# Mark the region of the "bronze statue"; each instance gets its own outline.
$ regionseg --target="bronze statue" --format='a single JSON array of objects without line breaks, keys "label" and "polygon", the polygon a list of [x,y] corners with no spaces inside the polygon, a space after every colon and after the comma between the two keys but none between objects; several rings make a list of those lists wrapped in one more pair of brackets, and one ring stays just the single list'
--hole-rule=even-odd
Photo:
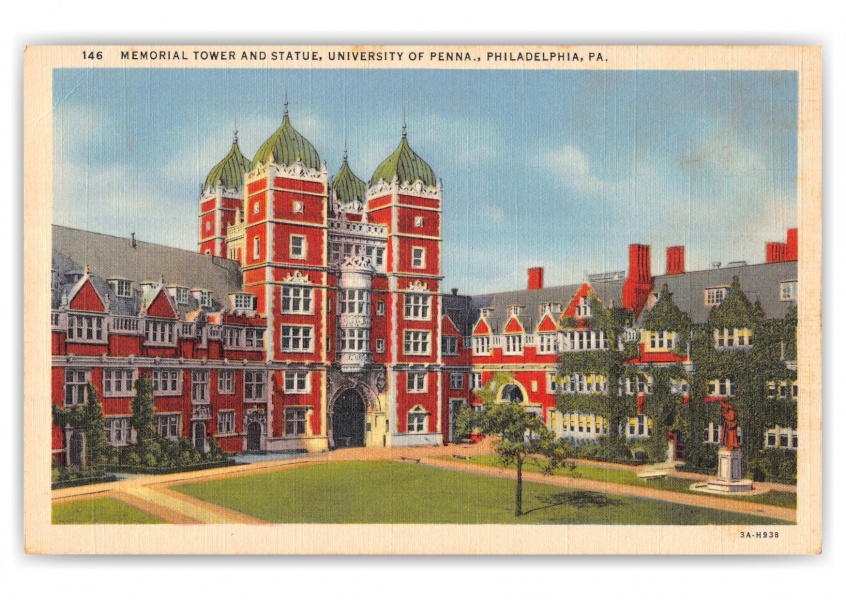
[{"label": "bronze statue", "polygon": [[722,421],[721,446],[729,450],[737,450],[740,446],[738,437],[737,416],[736,411],[732,405],[727,399],[720,400]]}]

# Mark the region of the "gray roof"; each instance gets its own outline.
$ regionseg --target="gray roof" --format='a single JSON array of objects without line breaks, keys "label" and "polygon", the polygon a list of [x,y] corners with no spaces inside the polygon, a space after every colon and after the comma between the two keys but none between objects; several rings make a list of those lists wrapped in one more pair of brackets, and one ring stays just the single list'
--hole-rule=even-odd
[{"label": "gray roof", "polygon": [[[531,290],[521,290],[481,295],[472,297],[474,311],[473,324],[477,320],[482,308],[491,307],[495,309],[489,320],[494,333],[501,333],[501,329],[507,322],[509,318],[508,307],[517,305],[525,307],[520,318],[521,323],[527,332],[531,332],[538,326],[541,315],[541,305],[548,303],[560,303],[564,311],[583,284],[579,283]],[[590,283],[598,295],[603,304],[607,306],[612,301],[616,307],[621,306],[622,298],[622,281],[611,282]]]},{"label": "gray roof", "polygon": [[[129,239],[60,226],[52,225],[53,267],[60,275],[60,288],[53,296],[53,306],[57,308],[63,291],[70,290],[68,271],[84,269],[86,265],[90,268],[93,282],[97,290],[110,298],[112,311],[118,314],[137,314],[140,307],[140,297],[120,298],[111,293],[111,289],[105,280],[116,277],[133,281],[135,290],[140,282],[164,280],[165,285],[172,284],[189,288],[198,288],[211,291],[215,305],[226,306],[228,302],[227,295],[242,289],[242,277],[239,262],[170,247],[137,241],[134,249]],[[188,310],[197,309],[192,297]]]},{"label": "gray roof", "polygon": [[472,329],[478,319],[479,309],[473,305],[473,297],[461,295],[454,294],[442,296],[444,315],[449,316],[462,336],[468,336],[472,335]]},{"label": "gray roof", "polygon": [[655,276],[653,290],[659,292],[667,284],[673,300],[680,310],[688,314],[694,324],[706,323],[712,308],[705,305],[705,290],[713,287],[730,286],[734,276],[738,277],[741,289],[751,303],[759,301],[768,318],[785,318],[788,309],[794,302],[780,300],[780,283],[784,281],[793,281],[798,279],[798,262],[790,262],[770,263],[714,269],[690,272],[677,275]]}]

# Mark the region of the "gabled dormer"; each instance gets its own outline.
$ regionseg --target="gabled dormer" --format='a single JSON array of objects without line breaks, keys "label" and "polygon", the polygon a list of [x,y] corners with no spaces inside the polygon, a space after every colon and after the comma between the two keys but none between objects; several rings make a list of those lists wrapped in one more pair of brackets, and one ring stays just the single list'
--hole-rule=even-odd
[{"label": "gabled dormer", "polygon": [[256,295],[244,292],[236,292],[228,294],[232,311],[254,311],[256,307]]},{"label": "gabled dormer", "polygon": [[491,342],[492,328],[485,314],[485,308],[481,315],[473,330],[473,354],[479,356],[486,356],[490,355],[491,347]]},{"label": "gabled dormer", "polygon": [[108,300],[100,294],[91,280],[87,268],[81,278],[77,280],[75,284],[67,294],[65,304],[68,310],[74,311],[95,312],[108,312]]},{"label": "gabled dormer", "polygon": [[175,319],[179,317],[179,311],[174,301],[163,285],[159,285],[146,291],[142,297],[141,310],[142,315],[153,318]]},{"label": "gabled dormer", "polygon": [[131,298],[132,294],[132,281],[127,278],[119,276],[112,276],[106,280],[116,296],[120,298]]},{"label": "gabled dormer", "polygon": [[198,304],[202,308],[212,308],[212,296],[210,291],[205,289],[199,288],[192,288],[191,292]]}]

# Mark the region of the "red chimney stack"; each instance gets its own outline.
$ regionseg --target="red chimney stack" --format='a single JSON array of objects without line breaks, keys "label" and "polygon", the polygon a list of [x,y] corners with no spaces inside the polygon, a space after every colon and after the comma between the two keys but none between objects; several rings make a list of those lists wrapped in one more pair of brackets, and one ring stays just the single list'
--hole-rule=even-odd
[{"label": "red chimney stack", "polygon": [[544,287],[544,267],[533,267],[528,269],[528,290],[538,290]]},{"label": "red chimney stack", "polygon": [[675,275],[685,273],[685,246],[675,246],[666,248],[666,275]]},{"label": "red chimney stack", "polygon": [[787,261],[798,261],[798,228],[794,228],[787,231],[786,258]]},{"label": "red chimney stack", "polygon": [[627,279],[623,285],[622,294],[622,301],[624,308],[639,314],[645,304],[652,289],[651,262],[650,245],[631,244],[629,248],[629,270]]},{"label": "red chimney stack", "polygon": [[798,228],[787,229],[787,238],[786,243],[782,242],[768,242],[766,245],[766,263],[774,263],[798,260]]}]

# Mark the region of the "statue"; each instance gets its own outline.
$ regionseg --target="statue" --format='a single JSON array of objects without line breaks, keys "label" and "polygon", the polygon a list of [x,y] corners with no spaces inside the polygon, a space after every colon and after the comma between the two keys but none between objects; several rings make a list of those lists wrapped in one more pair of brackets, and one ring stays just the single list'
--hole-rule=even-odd
[{"label": "statue", "polygon": [[740,446],[738,437],[737,416],[736,411],[732,405],[727,399],[722,399],[720,403],[722,420],[721,446],[729,450],[737,450]]}]

